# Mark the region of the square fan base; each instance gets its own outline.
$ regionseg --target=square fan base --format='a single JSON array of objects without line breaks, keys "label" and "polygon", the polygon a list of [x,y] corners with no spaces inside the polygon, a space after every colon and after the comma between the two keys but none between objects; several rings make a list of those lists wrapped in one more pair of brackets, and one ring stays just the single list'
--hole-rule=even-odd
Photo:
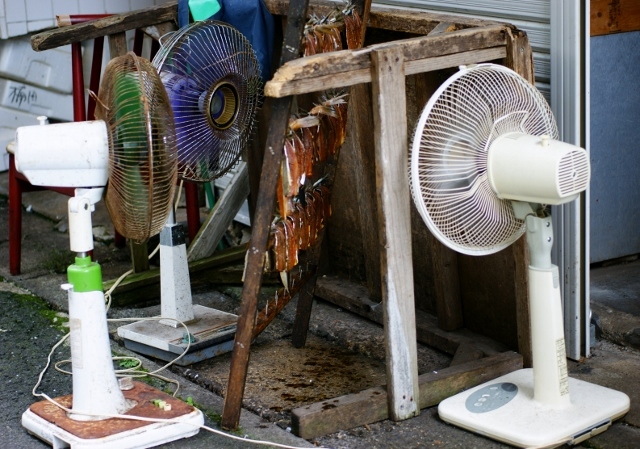
[{"label": "square fan base", "polygon": [[[211,358],[232,351],[236,329],[237,319],[236,315],[194,304],[193,309],[195,319],[186,324],[190,332],[197,340],[191,343],[188,353],[175,363],[183,366]],[[118,328],[118,335],[124,339],[125,347],[135,352],[167,361],[173,360],[185,351],[187,344],[183,339],[185,331],[183,326],[174,327],[155,321],[139,321]]]},{"label": "square fan base", "polygon": [[[134,389],[123,392],[126,398],[137,403],[127,414],[149,418],[176,419],[176,423],[153,423],[135,420],[121,419],[108,419],[96,421],[77,421],[68,417],[65,411],[47,401],[43,401],[33,404],[22,416],[22,424],[31,434],[52,445],[53,449],[71,448],[76,449],[88,449],[109,448],[128,449],[152,447],[197,434],[204,421],[202,413],[197,409],[152,387],[138,382],[134,382]],[[155,399],[162,399],[171,405],[171,410],[165,411],[151,403]],[[54,399],[65,407],[70,408],[72,403],[72,394]]]},{"label": "square fan base", "polygon": [[629,410],[630,402],[626,394],[611,389],[575,379],[569,378],[569,386],[571,405],[565,408],[555,409],[533,400],[533,369],[523,369],[508,374],[449,398],[441,402],[438,408],[440,418],[447,422],[481,435],[519,447],[556,447],[566,443],[576,444],[606,430],[613,420],[620,418]]}]

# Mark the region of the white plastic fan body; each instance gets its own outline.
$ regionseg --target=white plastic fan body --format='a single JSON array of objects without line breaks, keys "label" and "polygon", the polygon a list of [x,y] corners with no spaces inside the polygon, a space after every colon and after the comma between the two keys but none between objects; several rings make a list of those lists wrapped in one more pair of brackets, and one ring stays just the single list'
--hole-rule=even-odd
[{"label": "white plastic fan body", "polygon": [[607,429],[613,420],[625,414],[629,408],[629,398],[623,393],[568,377],[566,358],[558,268],[550,262],[553,242],[552,223],[544,205],[565,203],[574,199],[587,188],[590,177],[588,155],[583,149],[557,141],[557,131],[551,111],[539,92],[516,73],[502,66],[482,64],[462,68],[439,88],[426,105],[417,126],[411,152],[410,173],[412,192],[416,206],[428,227],[443,244],[464,254],[483,255],[500,251],[515,241],[525,232],[530,252],[529,285],[533,368],[516,371],[442,401],[438,410],[443,420],[483,435],[521,447],[553,447],[568,443],[577,443]]},{"label": "white plastic fan body", "polygon": [[[128,449],[154,446],[196,434],[204,421],[202,413],[195,408],[169,416],[174,422],[149,422],[138,428],[123,427],[109,418],[129,412],[147,419],[158,415],[139,409],[135,400],[126,398],[126,393],[121,390],[114,369],[109,339],[101,270],[100,266],[89,257],[89,252],[94,248],[91,215],[95,204],[101,199],[104,188],[109,180],[109,159],[114,143],[110,141],[107,123],[103,120],[46,125],[46,117],[40,117],[41,126],[30,126],[17,128],[14,149],[17,169],[34,185],[61,187],[75,187],[75,196],[68,200],[70,247],[76,254],[75,263],[68,268],[68,282],[61,287],[68,292],[73,394],[69,414],[56,415],[58,408],[47,404],[43,410],[37,403],[22,414],[22,424],[28,431],[56,448],[111,448]],[[80,422],[93,421],[85,426],[97,433],[83,433],[82,426],[65,426],[64,419]],[[125,135],[120,143],[126,146],[129,142]],[[65,398],[55,398],[61,403]]]}]

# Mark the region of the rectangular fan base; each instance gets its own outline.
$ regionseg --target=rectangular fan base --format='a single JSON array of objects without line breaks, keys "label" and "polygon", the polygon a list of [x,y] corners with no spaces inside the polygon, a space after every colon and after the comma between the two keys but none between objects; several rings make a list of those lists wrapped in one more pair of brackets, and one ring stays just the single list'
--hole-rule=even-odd
[{"label": "rectangular fan base", "polygon": [[519,447],[535,447],[548,448],[560,446],[567,443],[576,444],[606,430],[614,420],[619,418],[629,411],[630,403],[627,395],[618,391],[575,379],[569,378],[570,406],[563,408],[552,408],[533,399],[533,369],[523,369],[511,373],[451,397],[441,402],[438,408],[440,418],[447,422],[483,436]]},{"label": "rectangular fan base", "polygon": [[[157,423],[123,419],[109,419],[89,421],[79,421],[69,418],[66,412],[48,401],[43,401],[33,404],[22,416],[22,424],[28,432],[51,445],[55,449],[69,448],[76,449],[116,448],[121,449],[139,449],[157,446],[178,439],[191,437],[199,432],[199,428],[205,422],[201,411],[154,388],[138,382],[134,382],[134,389],[123,392],[126,398],[136,402],[136,406],[126,414],[149,418],[174,419],[178,422],[166,423]],[[151,403],[155,399],[161,399],[172,405],[172,409],[166,412]],[[65,407],[70,408],[72,403],[72,395],[54,399]]]},{"label": "rectangular fan base", "polygon": [[[237,319],[236,315],[194,304],[193,309],[195,319],[186,324],[190,332],[197,339],[190,346],[187,354],[175,363],[184,366],[204,360],[232,351],[236,328]],[[183,326],[174,327],[155,321],[140,321],[118,328],[118,335],[123,338],[126,347],[135,352],[167,361],[171,361],[184,352],[188,344],[183,340],[185,330]]]}]

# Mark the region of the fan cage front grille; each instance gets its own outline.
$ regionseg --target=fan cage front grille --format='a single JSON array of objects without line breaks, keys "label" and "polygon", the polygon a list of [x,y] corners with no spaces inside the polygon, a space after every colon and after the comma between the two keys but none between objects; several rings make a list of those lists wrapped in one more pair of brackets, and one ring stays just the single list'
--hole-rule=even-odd
[{"label": "fan cage front grille", "polygon": [[105,201],[116,230],[125,237],[137,242],[142,242],[161,231],[167,220],[173,200],[177,173],[177,154],[174,122],[169,100],[158,74],[149,61],[130,53],[111,60],[105,70],[95,114],[97,118],[106,122],[110,149],[109,162],[109,180],[105,195]]},{"label": "fan cage front grille", "polygon": [[559,163],[558,170],[558,181],[560,196],[565,197],[584,191],[588,186],[590,178],[590,167],[588,157],[585,151],[576,151],[574,150],[563,156]]},{"label": "fan cage front grille", "polygon": [[510,202],[498,198],[489,183],[486,171],[488,149],[497,136],[514,131],[537,135],[548,135],[557,139],[557,129],[550,109],[543,96],[529,83],[510,69],[492,64],[483,64],[470,68],[464,68],[444,83],[429,100],[418,122],[410,154],[410,183],[415,204],[423,219],[434,235],[447,246],[461,253],[479,255],[497,252],[517,240],[524,232],[524,221],[516,219]]},{"label": "fan cage front grille", "polygon": [[[160,73],[174,111],[178,147],[179,175],[182,179],[193,181],[211,181],[223,175],[237,162],[251,135],[261,95],[262,82],[258,60],[248,40],[232,26],[219,22],[208,20],[194,23],[178,31],[165,42],[152,62]],[[216,86],[224,87],[222,93],[233,93],[233,114],[223,119],[215,117],[210,107]],[[231,96],[225,95],[221,99],[231,102]]]}]

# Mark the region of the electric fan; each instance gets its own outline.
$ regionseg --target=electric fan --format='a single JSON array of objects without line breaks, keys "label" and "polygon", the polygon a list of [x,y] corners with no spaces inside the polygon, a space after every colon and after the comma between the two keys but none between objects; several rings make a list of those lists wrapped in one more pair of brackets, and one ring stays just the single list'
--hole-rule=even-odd
[{"label": "electric fan", "polygon": [[[223,175],[237,162],[250,136],[259,101],[261,80],[258,61],[248,40],[232,26],[219,22],[207,20],[193,23],[178,30],[163,43],[153,62],[164,84],[174,113],[178,153],[178,173],[183,180],[198,182],[209,182]],[[119,327],[118,332],[129,349],[166,360],[173,360],[190,345],[189,352],[175,363],[185,365],[231,351],[238,316],[192,303],[185,241],[181,228],[171,216],[160,236],[161,294],[162,317],[170,318],[159,322],[142,321]],[[184,335],[175,319],[189,324],[189,335]]]},{"label": "electric fan", "polygon": [[[70,249],[78,254],[68,270],[68,284],[62,285],[69,295],[69,315],[73,384],[73,395],[54,400],[71,411],[54,406],[48,400],[34,404],[23,414],[22,423],[27,430],[58,448],[70,445],[74,448],[105,447],[134,448],[149,447],[196,434],[203,423],[202,413],[193,407],[145,384],[136,382],[121,389],[114,372],[110,349],[100,266],[87,255],[93,248],[91,212],[108,182],[106,197],[109,210],[117,230],[128,238],[144,240],[160,230],[168,215],[176,177],[175,132],[170,104],[156,71],[150,62],[130,54],[109,61],[102,81],[96,114],[101,120],[17,128],[16,134],[16,167],[35,185],[76,187],[75,196],[68,201]],[[171,420],[162,422],[109,418],[123,414],[150,419]],[[169,406],[161,410],[150,402],[161,398]]]},{"label": "electric fan", "polygon": [[572,201],[587,188],[590,177],[588,154],[582,149],[556,140],[558,133],[552,114],[544,98],[534,87],[510,69],[491,63],[462,68],[438,89],[424,108],[416,129],[410,156],[410,184],[416,207],[430,230],[443,244],[464,254],[475,255],[491,254],[505,248],[525,233],[530,252],[529,283],[533,368],[516,371],[447,399],[440,403],[438,411],[443,420],[480,434],[521,447],[554,447],[566,443],[575,444],[607,429],[612,421],[624,415],[629,409],[629,398],[623,393],[568,377],[565,350],[558,268],[551,263],[552,221],[545,205],[556,205]]}]

